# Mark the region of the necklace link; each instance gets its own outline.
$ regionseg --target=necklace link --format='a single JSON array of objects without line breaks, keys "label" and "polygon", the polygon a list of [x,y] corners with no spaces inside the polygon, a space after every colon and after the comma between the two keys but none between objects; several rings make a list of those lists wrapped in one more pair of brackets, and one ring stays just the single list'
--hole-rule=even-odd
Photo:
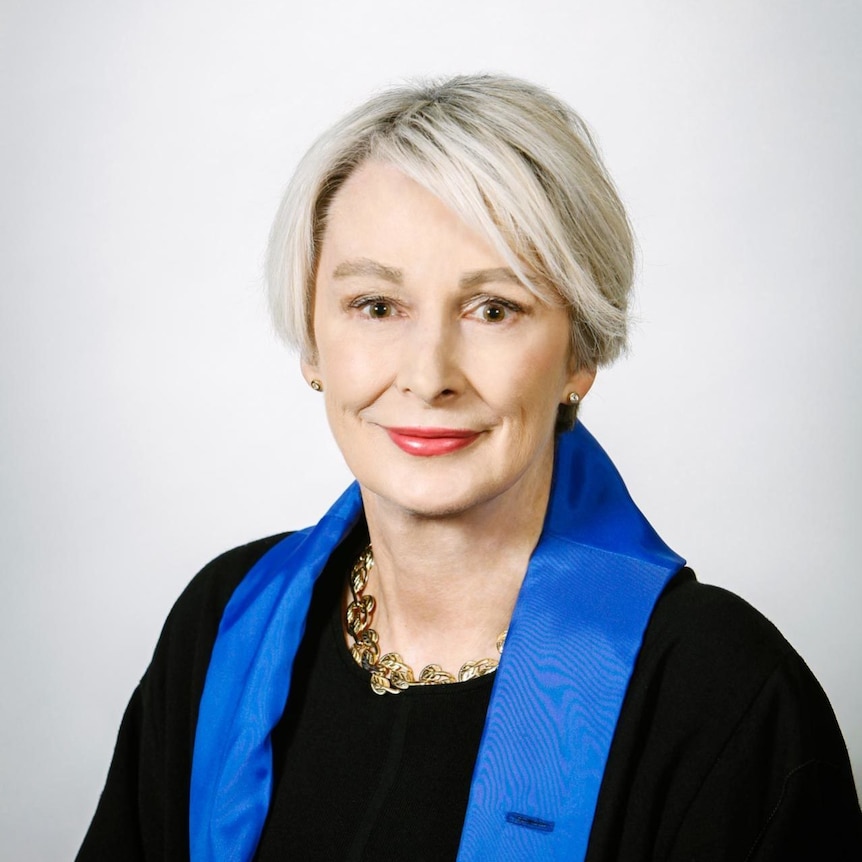
[{"label": "necklace link", "polygon": [[[352,657],[360,667],[371,675],[370,684],[375,694],[397,694],[411,686],[444,684],[467,681],[494,672],[499,665],[499,659],[485,658],[466,662],[460,669],[457,676],[445,670],[438,664],[427,664],[417,677],[399,653],[391,652],[381,655],[378,635],[371,625],[377,605],[373,596],[365,593],[369,574],[374,565],[373,549],[370,543],[356,561],[350,573],[349,584],[352,596],[345,614],[345,629],[354,642],[350,649]],[[507,633],[505,629],[498,637],[496,643],[497,652],[501,655]]]}]

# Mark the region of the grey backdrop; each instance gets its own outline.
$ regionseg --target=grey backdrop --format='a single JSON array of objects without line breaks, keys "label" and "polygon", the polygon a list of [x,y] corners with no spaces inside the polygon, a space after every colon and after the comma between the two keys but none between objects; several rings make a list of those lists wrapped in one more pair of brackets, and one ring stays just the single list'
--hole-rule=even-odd
[{"label": "grey backdrop", "polygon": [[374,89],[409,76],[483,70],[508,71],[546,84],[577,107],[594,127],[635,222],[642,249],[638,324],[631,358],[599,376],[582,417],[617,461],[636,499],[666,540],[689,559],[702,579],[737,590],[772,618],[806,658],[833,700],[859,776],[862,772],[860,448],[860,137],[862,6],[849,2],[563,2],[500,0],[405,2],[127,2],[0,1],[0,355],[3,367],[0,445],[3,569],[0,856],[18,861],[71,858],[97,800],[124,705],[144,668],[173,599],[202,563],[233,544],[314,521],[349,479],[326,430],[320,401],[301,383],[296,362],[271,336],[260,289],[261,255],[278,196],[300,153],[327,124]]}]

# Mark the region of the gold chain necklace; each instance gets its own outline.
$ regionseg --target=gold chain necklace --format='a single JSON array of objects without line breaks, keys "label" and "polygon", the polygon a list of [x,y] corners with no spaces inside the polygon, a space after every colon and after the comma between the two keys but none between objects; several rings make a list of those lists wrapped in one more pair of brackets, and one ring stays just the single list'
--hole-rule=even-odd
[{"label": "gold chain necklace", "polygon": [[[371,674],[371,688],[377,694],[397,694],[411,686],[462,682],[491,673],[497,668],[499,660],[486,658],[468,662],[462,665],[457,677],[435,664],[425,665],[417,679],[410,666],[406,664],[400,654],[393,652],[380,655],[377,632],[370,627],[376,607],[375,597],[365,593],[369,573],[375,562],[370,543],[353,566],[349,581],[352,599],[347,608],[345,618],[347,633],[355,640],[350,652],[358,665]],[[507,629],[498,636],[496,643],[498,654],[502,654]]]}]

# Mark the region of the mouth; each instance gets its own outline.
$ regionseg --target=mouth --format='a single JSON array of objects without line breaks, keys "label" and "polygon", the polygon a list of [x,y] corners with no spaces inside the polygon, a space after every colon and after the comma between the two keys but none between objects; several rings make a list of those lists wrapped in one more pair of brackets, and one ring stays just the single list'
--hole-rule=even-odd
[{"label": "mouth", "polygon": [[393,443],[406,453],[417,456],[428,457],[448,454],[464,448],[470,445],[479,437],[481,432],[464,429],[417,427],[386,427],[385,429]]}]

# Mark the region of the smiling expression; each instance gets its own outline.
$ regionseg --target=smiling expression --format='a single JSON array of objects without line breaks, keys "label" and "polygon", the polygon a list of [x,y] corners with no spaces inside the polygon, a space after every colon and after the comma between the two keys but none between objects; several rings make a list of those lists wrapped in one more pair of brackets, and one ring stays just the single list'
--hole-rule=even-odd
[{"label": "smiling expression", "polygon": [[585,396],[595,373],[575,367],[570,350],[570,321],[566,307],[541,300],[520,282],[500,254],[433,194],[393,166],[370,161],[357,169],[337,192],[330,207],[316,275],[313,309],[314,357],[303,362],[303,374],[323,381],[327,414],[336,441],[361,487],[366,505],[389,506],[423,517],[451,516],[491,504],[491,511],[531,511],[524,506],[546,505],[552,471],[554,430],[557,408],[572,390]]}]

